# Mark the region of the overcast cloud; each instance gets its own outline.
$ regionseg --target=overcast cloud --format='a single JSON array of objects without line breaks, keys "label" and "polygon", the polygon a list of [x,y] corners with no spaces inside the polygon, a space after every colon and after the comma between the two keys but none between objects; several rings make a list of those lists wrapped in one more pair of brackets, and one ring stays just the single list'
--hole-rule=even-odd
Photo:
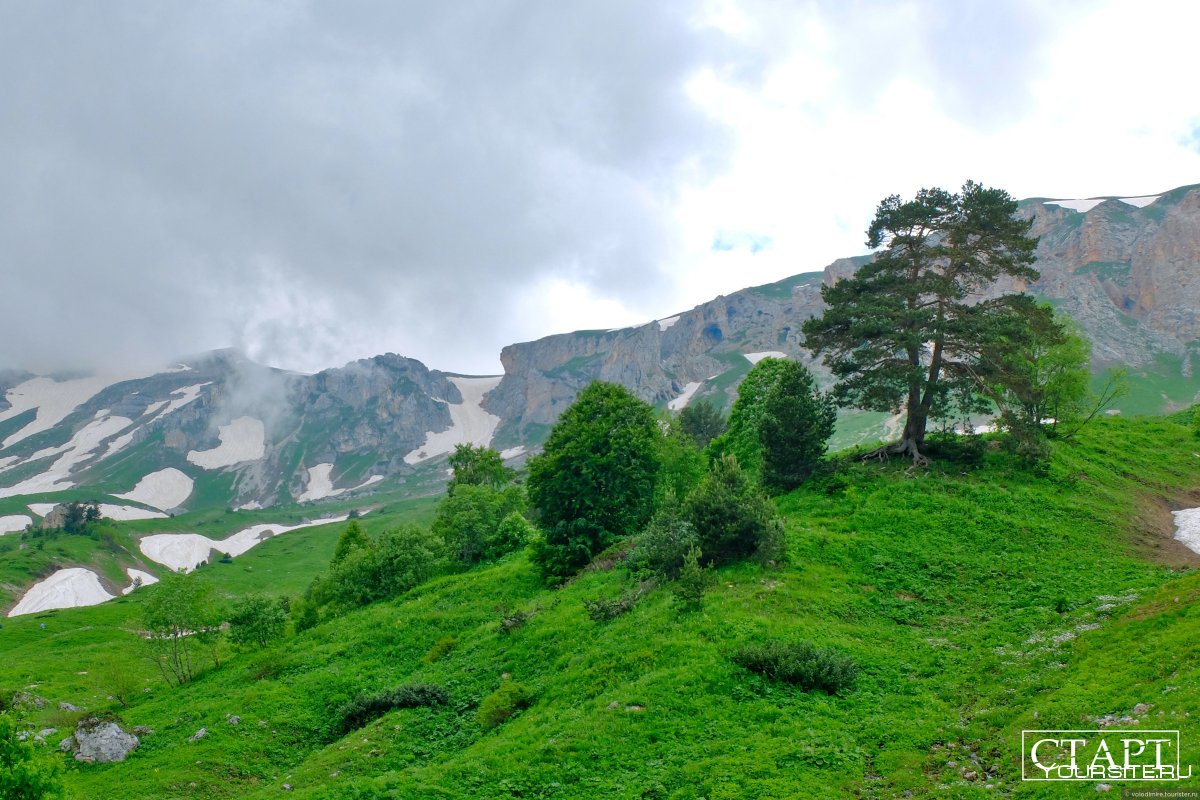
[{"label": "overcast cloud", "polygon": [[313,370],[390,350],[447,370],[496,372],[501,345],[573,328],[618,326],[660,317],[739,287],[821,267],[834,257],[862,252],[862,232],[882,195],[973,177],[1024,194],[1142,193],[1200,180],[1194,133],[1200,121],[1187,62],[1191,24],[1166,6],[963,2],[866,3],[672,2],[194,2],[0,3],[0,240],[0,366],[112,368],[231,344],[280,367]]}]

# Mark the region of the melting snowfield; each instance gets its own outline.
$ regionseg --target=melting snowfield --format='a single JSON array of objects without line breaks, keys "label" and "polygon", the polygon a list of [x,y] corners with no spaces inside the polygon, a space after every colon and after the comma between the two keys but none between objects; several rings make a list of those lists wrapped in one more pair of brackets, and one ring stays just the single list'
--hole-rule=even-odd
[{"label": "melting snowfield", "polygon": [[425,443],[404,457],[405,462],[411,465],[445,453],[451,452],[457,444],[489,445],[496,429],[500,422],[500,418],[485,411],[482,407],[484,396],[501,382],[502,376],[487,377],[452,377],[448,379],[460,390],[463,400],[461,404],[448,404],[452,424],[448,430],[439,432],[427,432]]},{"label": "melting snowfield", "polygon": [[0,535],[22,531],[27,526],[32,523],[32,518],[26,515],[8,515],[4,516],[0,516]]},{"label": "melting snowfield", "polygon": [[688,382],[685,386],[681,394],[668,402],[667,406],[669,410],[678,411],[686,407],[696,392],[701,386],[703,382]]},{"label": "melting snowfield", "polygon": [[205,469],[216,469],[263,458],[265,451],[265,427],[262,421],[251,417],[243,416],[233,420],[227,425],[219,426],[218,432],[220,443],[216,448],[204,451],[190,451],[186,457],[188,461]]},{"label": "melting snowfield", "polygon": [[111,377],[89,377],[57,382],[50,378],[38,376],[6,391],[6,400],[12,405],[0,414],[0,421],[15,417],[31,409],[36,409],[36,418],[4,439],[0,446],[1,450],[36,433],[50,429],[64,419],[80,405],[86,402],[115,380]]},{"label": "melting snowfield", "polygon": [[1177,528],[1174,537],[1195,553],[1200,554],[1200,508],[1192,508],[1173,512],[1174,521]]},{"label": "melting snowfield", "polygon": [[126,571],[131,581],[130,585],[122,589],[122,595],[127,595],[139,587],[157,583],[159,579],[152,574],[132,568],[126,568]]},{"label": "melting snowfield", "polygon": [[766,352],[748,353],[742,355],[752,364],[756,364],[760,361],[768,357],[785,359],[788,358],[787,354],[779,351],[764,351]]},{"label": "melting snowfield", "polygon": [[152,519],[161,519],[169,517],[165,513],[129,506],[110,504],[99,504],[99,509],[102,516],[117,521],[126,521]]},{"label": "melting snowfield", "polygon": [[363,482],[353,487],[347,487],[338,489],[333,487],[331,475],[333,467],[333,463],[322,463],[308,469],[308,479],[305,491],[297,498],[298,502],[310,501],[339,495],[344,493],[361,489],[383,480],[385,476],[379,475],[373,475]]},{"label": "melting snowfield", "polygon": [[56,609],[96,605],[114,598],[102,586],[98,576],[90,570],[82,568],[66,568],[58,571],[29,589],[18,604],[7,614],[10,617]]},{"label": "melting snowfield", "polygon": [[[111,504],[99,504],[98,508],[102,516],[117,521],[123,521],[167,518],[166,514],[136,507]],[[57,505],[53,503],[32,503],[27,506],[34,514],[40,517],[45,517]]]},{"label": "melting snowfield", "polygon": [[660,332],[662,332],[667,330],[679,321],[681,315],[675,315],[658,321]]},{"label": "melting snowfield", "polygon": [[157,508],[165,511],[180,506],[193,492],[193,480],[179,469],[167,468],[145,475],[130,492],[114,496]]},{"label": "melting snowfield", "polygon": [[175,570],[190,571],[209,559],[213,550],[234,557],[246,552],[265,539],[304,528],[345,521],[349,515],[341,515],[288,526],[273,524],[258,524],[237,532],[225,539],[218,541],[199,534],[191,533],[176,534],[172,533],[148,535],[140,540],[139,548],[149,559]]},{"label": "melting snowfield", "polygon": [[[1043,205],[1056,205],[1080,212],[1085,213],[1101,203],[1113,198],[1089,198],[1087,199],[1066,199],[1045,201]],[[1144,208],[1159,199],[1160,195],[1142,196],[1114,198],[1123,203],[1140,208]]]},{"label": "melting snowfield", "polygon": [[507,460],[523,455],[527,450],[526,445],[517,445],[517,446],[503,450],[500,454],[502,459]]},{"label": "melting snowfield", "polygon": [[56,455],[61,455],[45,472],[31,477],[12,486],[0,488],[0,498],[24,494],[62,491],[75,485],[68,477],[75,466],[89,459],[94,451],[107,439],[132,424],[132,420],[119,416],[108,416],[108,410],[100,410],[94,419],[78,431],[67,444],[37,451],[22,463],[26,463]]}]

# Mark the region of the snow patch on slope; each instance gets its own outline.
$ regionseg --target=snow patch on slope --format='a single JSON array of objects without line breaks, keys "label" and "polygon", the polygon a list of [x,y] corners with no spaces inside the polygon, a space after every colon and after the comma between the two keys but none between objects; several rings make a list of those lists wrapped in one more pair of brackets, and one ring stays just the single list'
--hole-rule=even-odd
[{"label": "snow patch on slope", "polygon": [[209,559],[213,550],[235,557],[249,550],[265,539],[304,528],[345,521],[349,518],[348,514],[335,517],[324,518],[291,526],[272,524],[258,524],[239,531],[223,540],[214,540],[202,535],[193,533],[173,534],[156,534],[144,537],[139,543],[139,548],[149,559],[175,570],[190,571]]},{"label": "snow patch on slope", "polygon": [[11,617],[54,609],[69,608],[96,605],[114,598],[103,587],[96,573],[84,568],[66,568],[58,571],[29,589],[15,607],[7,615]]},{"label": "snow patch on slope", "polygon": [[752,364],[756,364],[760,361],[768,357],[785,359],[788,358],[787,354],[779,351],[763,351],[765,352],[747,353],[742,355]]},{"label": "snow patch on slope", "polygon": [[384,480],[384,475],[372,475],[365,481],[353,487],[347,487],[338,489],[333,487],[331,475],[333,467],[333,463],[322,463],[308,469],[308,479],[305,491],[297,498],[298,502],[310,501],[339,495],[351,491],[356,491]]},{"label": "snow patch on slope", "polygon": [[1192,508],[1173,512],[1174,521],[1177,528],[1173,538],[1179,541],[1195,553],[1200,554],[1200,508]]},{"label": "snow patch on slope", "polygon": [[688,382],[685,386],[681,394],[668,402],[667,406],[669,410],[678,411],[686,407],[698,389],[702,386],[702,382]]},{"label": "snow patch on slope", "polygon": [[[1101,203],[1113,198],[1089,198],[1087,199],[1066,199],[1045,201],[1043,205],[1055,205],[1082,213],[1086,213]],[[1116,199],[1123,203],[1140,208],[1144,208],[1159,199],[1161,195],[1147,196],[1121,197]]]},{"label": "snow patch on slope", "polygon": [[448,378],[460,391],[464,402],[457,404],[448,404],[451,418],[451,427],[446,431],[426,433],[425,443],[405,456],[404,461],[411,465],[445,453],[451,452],[457,444],[489,445],[500,420],[498,416],[489,413],[482,408],[484,396],[500,383],[502,376],[488,377],[454,377]]},{"label": "snow patch on slope", "polygon": [[681,315],[675,315],[658,321],[660,332],[667,330],[679,321]]},{"label": "snow patch on slope", "polygon": [[61,454],[46,472],[29,478],[13,486],[0,488],[0,498],[25,494],[62,491],[70,488],[75,484],[67,478],[75,466],[88,459],[104,440],[118,433],[131,424],[133,420],[123,417],[110,417],[104,416],[89,423],[77,432],[68,443],[57,447],[43,449],[33,454],[26,462]]},{"label": "snow patch on slope", "polygon": [[130,492],[113,496],[150,506],[165,511],[180,506],[192,493],[194,484],[193,480],[180,470],[173,468],[167,468],[145,475]]},{"label": "snow patch on slope", "polygon": [[7,390],[5,398],[12,405],[0,414],[0,422],[17,416],[31,409],[37,409],[36,417],[23,427],[0,442],[0,449],[4,449],[36,433],[48,430],[63,420],[80,405],[86,402],[115,380],[108,377],[91,377],[60,381],[45,377],[37,377]]},{"label": "snow patch on slope", "polygon": [[4,516],[0,516],[0,535],[23,531],[27,525],[32,524],[32,518],[27,515],[8,515]]},{"label": "snow patch on slope", "polygon": [[131,506],[108,504],[99,504],[99,510],[102,516],[117,521],[126,521],[168,518],[167,514],[158,511],[154,511]]},{"label": "snow patch on slope", "polygon": [[126,571],[131,581],[130,585],[122,589],[122,595],[127,595],[137,588],[159,582],[159,579],[152,574],[132,568],[126,568]]},{"label": "snow patch on slope", "polygon": [[527,450],[526,445],[517,445],[517,446],[505,449],[500,454],[502,459],[507,460],[523,455]]},{"label": "snow patch on slope", "polygon": [[217,447],[204,451],[190,451],[186,457],[188,461],[205,469],[215,469],[234,465],[239,463],[261,459],[265,454],[265,427],[262,421],[253,417],[243,416],[233,420],[227,425],[219,426],[218,432],[220,443]]}]

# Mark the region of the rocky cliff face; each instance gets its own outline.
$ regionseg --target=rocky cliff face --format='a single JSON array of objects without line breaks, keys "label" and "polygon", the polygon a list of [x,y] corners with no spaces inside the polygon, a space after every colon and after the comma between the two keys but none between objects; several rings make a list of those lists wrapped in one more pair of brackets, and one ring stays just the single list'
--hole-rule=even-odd
[{"label": "rocky cliff face", "polygon": [[[502,352],[503,379],[467,379],[432,370],[417,361],[388,353],[309,376],[265,368],[227,350],[208,354],[159,374],[119,380],[40,378],[22,372],[0,372],[0,504],[26,499],[60,501],[60,492],[85,485],[104,495],[154,507],[155,490],[131,491],[136,482],[153,477],[188,498],[181,507],[207,503],[267,505],[323,498],[396,485],[419,471],[440,475],[438,459],[458,441],[489,442],[498,448],[537,445],[582,388],[595,379],[621,383],[650,403],[678,408],[699,397],[728,407],[742,378],[759,358],[777,353],[800,359],[824,379],[824,370],[802,346],[801,324],[822,311],[820,287],[849,276],[871,257],[838,259],[824,269],[720,297],[685,312],[630,328],[568,333],[506,347]],[[1023,201],[1019,212],[1032,219],[1041,277],[1034,285],[1002,287],[1043,295],[1075,317],[1092,341],[1097,364],[1161,365],[1163,355],[1180,375],[1191,375],[1193,351],[1200,334],[1200,187],[1182,187],[1153,200]]]}]

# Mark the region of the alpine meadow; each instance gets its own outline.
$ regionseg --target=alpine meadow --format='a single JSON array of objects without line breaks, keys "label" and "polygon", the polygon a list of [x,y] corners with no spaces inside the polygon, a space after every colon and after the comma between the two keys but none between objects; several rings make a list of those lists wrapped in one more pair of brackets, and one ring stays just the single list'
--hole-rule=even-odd
[{"label": "alpine meadow", "polygon": [[655,3],[162,3],[115,0],[97,5],[0,4],[0,478],[0,800],[958,800],[1200,796],[1200,182],[1200,109],[1192,83],[1200,5],[1093,2]]}]

